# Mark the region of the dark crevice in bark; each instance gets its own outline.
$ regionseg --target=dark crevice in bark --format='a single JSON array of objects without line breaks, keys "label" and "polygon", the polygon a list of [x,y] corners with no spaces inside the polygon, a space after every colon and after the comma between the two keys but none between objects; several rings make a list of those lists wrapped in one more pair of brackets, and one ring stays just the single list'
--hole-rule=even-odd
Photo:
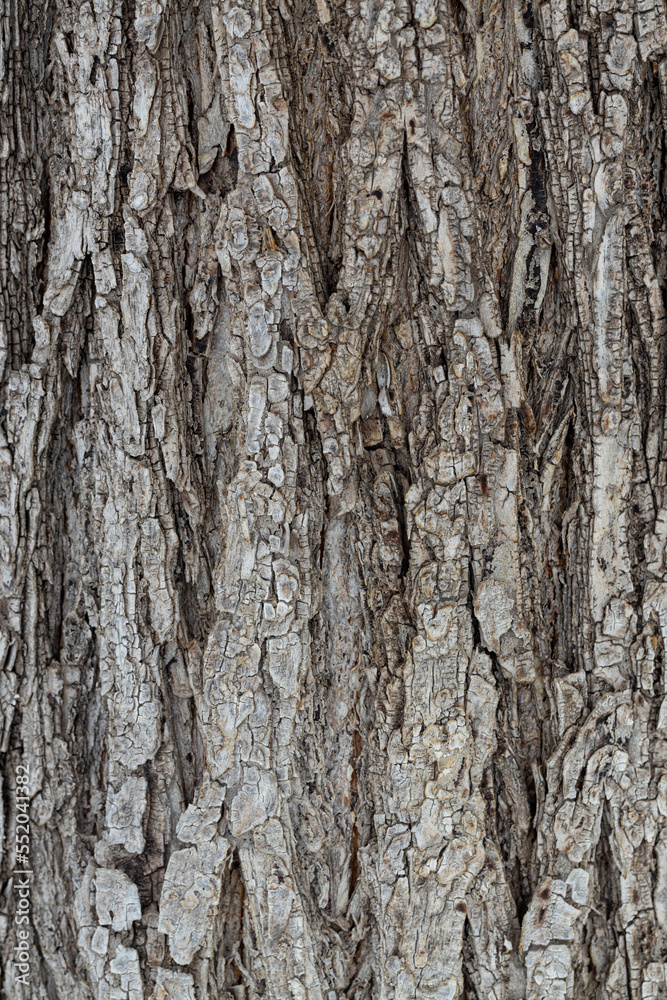
[{"label": "dark crevice in bark", "polygon": [[134,14],[130,11],[128,0],[121,0],[122,41],[117,61],[118,69],[118,86],[119,108],[116,124],[118,130],[116,159],[114,165],[116,170],[113,197],[113,211],[109,220],[110,244],[113,264],[119,286],[122,272],[120,256],[125,250],[124,220],[122,210],[128,199],[129,191],[129,180],[133,166],[133,154],[129,131],[129,123],[132,111],[131,85],[131,57],[127,54],[134,51],[136,36],[134,24]]},{"label": "dark crevice in bark", "polygon": [[[407,513],[405,503],[405,491],[399,489],[398,483],[396,485],[396,511],[400,534],[400,543],[402,554],[402,558],[400,570],[400,576],[402,587],[404,593],[409,584],[410,564],[410,545],[407,524]],[[408,479],[408,489],[411,481]]]},{"label": "dark crevice in bark", "polygon": [[401,160],[401,175],[399,204],[401,238],[408,244],[405,256],[405,267],[408,273],[413,270],[416,284],[419,290],[419,301],[411,304],[413,308],[429,301],[429,283],[425,272],[424,259],[425,253],[421,219],[417,199],[411,179],[410,170],[407,133],[403,134],[403,154]]},{"label": "dark crevice in bark", "polygon": [[39,251],[35,277],[35,311],[39,316],[43,311],[43,298],[46,286],[47,252],[51,236],[51,184],[48,169],[48,159],[41,177],[41,202],[42,216],[44,223],[44,231]]},{"label": "dark crevice in bark", "polygon": [[351,898],[356,888],[359,872],[359,857],[360,835],[359,829],[356,819],[356,813],[360,803],[360,793],[358,777],[358,772],[363,743],[360,733],[356,729],[353,734],[353,772],[351,786],[351,808],[355,815],[352,827],[350,842],[351,857],[350,862],[349,889],[349,897]]},{"label": "dark crevice in bark", "polygon": [[[241,967],[246,967],[244,940],[246,931],[245,924],[249,918],[245,909],[245,889],[238,852],[234,851],[230,868],[223,883],[223,893],[219,911],[222,934],[221,949],[225,962],[224,987],[230,989],[243,982]],[[240,964],[235,962],[238,956]]]},{"label": "dark crevice in bark", "polygon": [[313,0],[294,0],[291,18],[286,19],[278,6],[272,9],[273,20],[284,43],[279,64],[287,93],[291,150],[308,228],[308,243],[317,278],[316,285],[322,309],[336,289],[342,264],[341,239],[347,193],[342,152],[348,136],[352,116],[343,60],[327,27],[320,22]]},{"label": "dark crevice in bark", "polygon": [[[257,985],[253,978],[252,955],[254,951],[255,937],[245,900],[246,892],[243,881],[241,863],[236,849],[232,855],[230,865],[223,880],[221,896],[216,919],[211,961],[208,967],[208,981],[212,996],[234,997],[245,996],[248,982]],[[246,954],[246,943],[251,946]]]},{"label": "dark crevice in bark", "polygon": [[212,165],[199,179],[199,185],[206,194],[219,194],[225,199],[237,185],[239,168],[238,151],[234,127],[232,123],[229,128],[226,145],[224,151],[220,148]]},{"label": "dark crevice in bark", "polygon": [[198,765],[194,745],[194,737],[197,727],[197,718],[194,697],[184,697],[184,692],[180,689],[187,674],[187,668],[181,649],[175,644],[170,644],[175,651],[175,655],[167,661],[166,655],[160,656],[162,681],[164,686],[163,709],[168,720],[170,732],[175,744],[176,752],[174,758],[175,768],[180,784],[185,809],[193,800],[197,783],[201,775],[201,769]]},{"label": "dark crevice in bark", "polygon": [[655,639],[655,657],[653,669],[653,685],[654,703],[652,709],[652,718],[649,719],[649,728],[655,731],[657,723],[661,702],[666,690],[665,659],[665,650],[661,631],[656,620],[653,624]]},{"label": "dark crevice in bark", "polygon": [[462,950],[462,967],[463,989],[461,996],[461,1000],[484,1000],[480,996],[475,981],[477,977],[478,958],[475,954],[473,941],[469,921],[466,917],[464,928]]},{"label": "dark crevice in bark", "polygon": [[475,613],[474,600],[476,589],[473,561],[470,557],[468,560],[468,592],[467,603],[470,615],[472,630],[472,644],[473,650],[477,650],[489,657],[491,662],[493,671],[497,678],[502,677],[499,667],[496,653],[483,643],[480,628],[479,621]]},{"label": "dark crevice in bark", "polygon": [[[469,11],[460,0],[450,0],[450,9],[452,19],[462,39],[467,35],[470,39],[472,33],[469,29],[468,24],[470,17]],[[473,25],[473,30],[478,26]]]},{"label": "dark crevice in bark", "polygon": [[588,63],[588,73],[593,110],[596,115],[600,113],[600,71],[599,56],[597,48],[599,34],[599,29],[596,24],[595,29],[587,38]]}]

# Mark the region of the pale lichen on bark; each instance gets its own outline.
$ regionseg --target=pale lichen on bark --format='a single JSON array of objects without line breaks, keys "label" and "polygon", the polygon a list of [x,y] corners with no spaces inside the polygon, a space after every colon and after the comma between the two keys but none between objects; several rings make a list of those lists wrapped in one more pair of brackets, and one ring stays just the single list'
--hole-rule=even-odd
[{"label": "pale lichen on bark", "polygon": [[[2,995],[80,1000],[343,1000],[571,1000],[641,1000],[667,995],[667,697],[664,668],[667,616],[664,251],[667,244],[663,157],[667,79],[667,15],[655,0],[601,0],[489,3],[452,0],[76,0],[9,0],[0,14],[0,788]],[[16,764],[30,761],[31,986],[13,977]]]}]

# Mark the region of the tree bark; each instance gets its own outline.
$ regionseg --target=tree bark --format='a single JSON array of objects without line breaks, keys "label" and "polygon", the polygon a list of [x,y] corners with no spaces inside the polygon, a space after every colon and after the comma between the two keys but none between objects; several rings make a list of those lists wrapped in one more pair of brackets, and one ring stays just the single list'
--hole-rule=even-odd
[{"label": "tree bark", "polygon": [[8,1000],[649,1000],[667,996],[667,529],[664,126],[667,103],[667,17],[655,0],[159,0],[7,0],[0,13],[0,706],[0,909],[1,991]]}]

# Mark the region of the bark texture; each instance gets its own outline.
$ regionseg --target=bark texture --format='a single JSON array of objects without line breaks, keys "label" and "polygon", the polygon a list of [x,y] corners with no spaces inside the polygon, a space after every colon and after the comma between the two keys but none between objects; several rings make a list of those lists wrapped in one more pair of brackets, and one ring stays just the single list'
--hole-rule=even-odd
[{"label": "bark texture", "polygon": [[[667,25],[663,0],[4,0],[0,15],[0,752],[0,939],[3,997],[15,1000],[648,1000],[667,997],[667,478],[665,325]],[[16,979],[16,834],[20,767],[30,768],[30,982]]]}]

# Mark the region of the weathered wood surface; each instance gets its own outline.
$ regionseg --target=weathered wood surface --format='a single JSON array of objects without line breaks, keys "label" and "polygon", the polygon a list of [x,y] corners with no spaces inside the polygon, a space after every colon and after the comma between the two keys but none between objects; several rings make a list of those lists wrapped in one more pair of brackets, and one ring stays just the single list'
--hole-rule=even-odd
[{"label": "weathered wood surface", "polygon": [[[664,127],[667,104],[667,21],[661,0],[200,0],[6,0],[0,14],[0,509],[1,991],[6,1000],[473,1000],[649,1000],[667,996],[667,674],[667,532]],[[29,765],[31,890],[28,986],[15,977],[17,768]]]}]

